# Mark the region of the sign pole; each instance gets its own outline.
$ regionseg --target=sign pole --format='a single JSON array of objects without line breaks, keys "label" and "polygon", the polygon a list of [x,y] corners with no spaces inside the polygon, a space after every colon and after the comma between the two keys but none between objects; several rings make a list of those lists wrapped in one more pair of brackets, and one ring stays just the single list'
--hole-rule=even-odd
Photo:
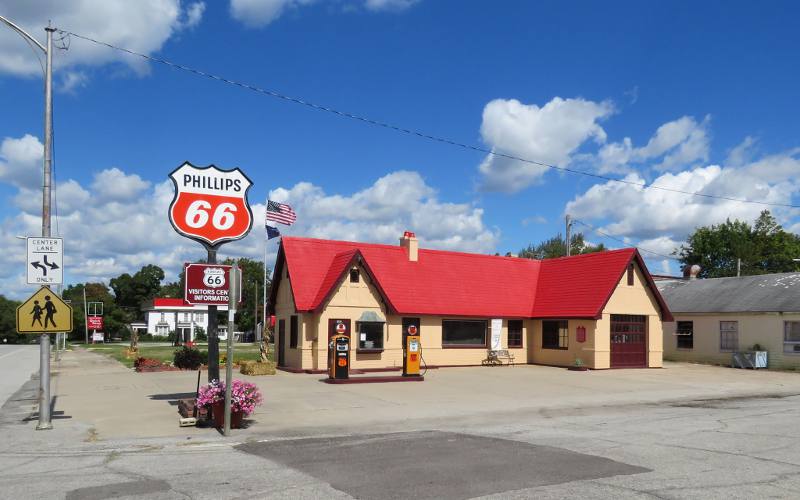
[{"label": "sign pole", "polygon": [[[45,29],[47,38],[45,86],[45,127],[43,193],[42,224],[42,237],[51,237],[51,176],[52,152],[52,34],[55,29],[49,26]],[[39,420],[36,430],[47,430],[52,429],[50,409],[50,335],[44,332],[40,337],[40,379],[39,402]]]},{"label": "sign pole", "polygon": [[229,436],[230,432],[231,404],[231,400],[233,353],[233,340],[235,324],[234,322],[240,286],[238,266],[235,264],[230,268],[229,281],[228,323],[228,329],[226,347],[226,386],[224,410],[225,414],[223,435]]},{"label": "sign pole", "polygon": [[[208,330],[207,334],[208,344],[208,381],[220,380],[219,365],[219,349],[218,326],[217,305],[208,305]],[[216,264],[216,258],[217,252],[215,248],[207,246],[207,263],[212,264]]]}]

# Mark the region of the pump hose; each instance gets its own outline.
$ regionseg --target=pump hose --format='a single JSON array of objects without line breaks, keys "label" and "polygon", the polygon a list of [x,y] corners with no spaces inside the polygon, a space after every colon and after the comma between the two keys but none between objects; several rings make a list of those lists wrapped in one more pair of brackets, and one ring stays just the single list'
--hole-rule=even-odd
[{"label": "pump hose", "polygon": [[420,359],[423,366],[423,371],[421,375],[421,376],[425,377],[424,376],[427,372],[428,368],[423,356],[422,355],[422,351],[420,348]]}]

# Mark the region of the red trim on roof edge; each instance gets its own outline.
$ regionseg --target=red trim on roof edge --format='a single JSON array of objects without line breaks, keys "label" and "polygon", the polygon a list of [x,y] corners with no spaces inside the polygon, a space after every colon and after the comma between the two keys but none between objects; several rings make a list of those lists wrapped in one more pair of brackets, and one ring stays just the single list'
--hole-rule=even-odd
[{"label": "red trim on roof edge", "polygon": [[613,287],[598,313],[593,319],[597,320],[602,319],[603,312],[608,302],[615,291],[626,272],[631,262],[635,260],[639,268],[644,274],[647,286],[649,288],[660,307],[661,311],[661,320],[667,322],[673,322],[674,318],[665,301],[661,295],[638,250],[634,249],[633,253],[620,274],[617,280],[617,284]]}]

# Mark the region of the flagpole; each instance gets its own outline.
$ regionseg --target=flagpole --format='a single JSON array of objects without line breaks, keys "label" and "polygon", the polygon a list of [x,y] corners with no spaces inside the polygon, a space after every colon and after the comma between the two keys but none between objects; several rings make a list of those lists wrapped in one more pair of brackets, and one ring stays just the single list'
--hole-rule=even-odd
[{"label": "flagpole", "polygon": [[[268,345],[268,340],[265,336],[267,321],[267,311],[266,307],[267,301],[267,290],[266,286],[267,282],[267,269],[266,265],[268,252],[268,246],[269,240],[268,235],[265,235],[265,244],[263,268],[263,290],[262,313],[262,327],[261,331],[262,341],[266,341]],[[265,225],[266,227],[266,211],[268,203],[268,197],[265,206]],[[267,231],[265,227],[265,232]]]}]

